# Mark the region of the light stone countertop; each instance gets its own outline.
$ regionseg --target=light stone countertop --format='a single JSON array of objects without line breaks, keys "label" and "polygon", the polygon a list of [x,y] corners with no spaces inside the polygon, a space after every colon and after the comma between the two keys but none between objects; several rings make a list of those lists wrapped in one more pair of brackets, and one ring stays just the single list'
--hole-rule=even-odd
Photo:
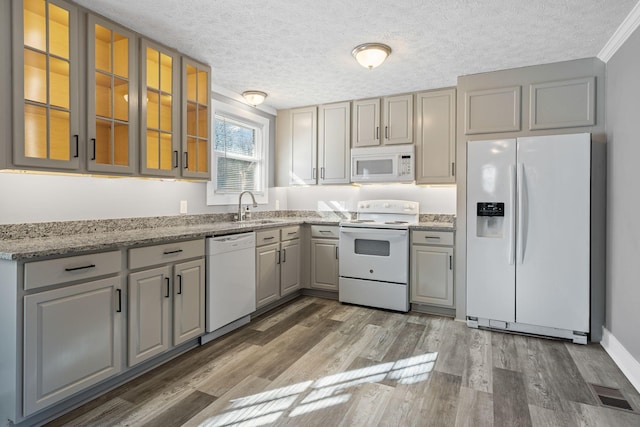
[{"label": "light stone countertop", "polygon": [[[338,225],[339,221],[334,218],[326,219],[316,217],[310,218],[283,218],[261,219],[239,223],[235,222],[215,222],[211,223],[134,229],[136,230],[83,233],[70,235],[43,237],[37,237],[0,241],[0,260],[28,260],[53,256],[65,256],[91,252],[125,248],[172,241],[193,239],[254,231],[285,226],[306,224],[317,225]],[[410,229],[419,230],[444,231],[454,231],[456,226],[452,223],[436,222],[421,222]]]}]

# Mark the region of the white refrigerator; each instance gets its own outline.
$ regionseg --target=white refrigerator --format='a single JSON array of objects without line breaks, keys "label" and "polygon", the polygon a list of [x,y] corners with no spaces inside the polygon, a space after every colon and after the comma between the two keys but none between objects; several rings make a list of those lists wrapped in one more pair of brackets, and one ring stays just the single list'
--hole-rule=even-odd
[{"label": "white refrigerator", "polygon": [[590,329],[590,262],[591,140],[590,133],[467,142],[467,324],[472,327],[483,327],[566,338],[585,344]]}]

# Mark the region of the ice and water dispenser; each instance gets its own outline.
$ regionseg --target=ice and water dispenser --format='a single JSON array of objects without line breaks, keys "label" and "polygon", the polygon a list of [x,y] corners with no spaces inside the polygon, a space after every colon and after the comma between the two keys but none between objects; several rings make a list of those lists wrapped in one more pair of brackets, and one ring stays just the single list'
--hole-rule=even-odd
[{"label": "ice and water dispenser", "polygon": [[483,237],[502,238],[504,235],[504,203],[500,202],[477,202],[477,237]]}]

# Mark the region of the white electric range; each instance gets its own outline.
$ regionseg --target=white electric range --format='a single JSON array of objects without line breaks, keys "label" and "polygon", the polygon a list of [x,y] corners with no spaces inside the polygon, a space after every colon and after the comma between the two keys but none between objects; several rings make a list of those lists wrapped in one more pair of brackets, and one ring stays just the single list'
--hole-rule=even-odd
[{"label": "white electric range", "polygon": [[340,223],[339,301],[344,302],[405,312],[409,311],[409,226],[418,223],[419,213],[419,202],[392,200],[372,200],[358,202],[356,219]]}]

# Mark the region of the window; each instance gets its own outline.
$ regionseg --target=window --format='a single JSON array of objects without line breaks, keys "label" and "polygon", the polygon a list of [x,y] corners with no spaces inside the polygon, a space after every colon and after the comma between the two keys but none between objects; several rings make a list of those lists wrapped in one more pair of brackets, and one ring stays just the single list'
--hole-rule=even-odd
[{"label": "window", "polygon": [[253,192],[259,203],[267,203],[267,179],[269,122],[266,118],[230,105],[214,101],[214,126],[212,158],[213,172],[211,182],[207,184],[207,205],[237,204],[237,194],[247,190]]}]

